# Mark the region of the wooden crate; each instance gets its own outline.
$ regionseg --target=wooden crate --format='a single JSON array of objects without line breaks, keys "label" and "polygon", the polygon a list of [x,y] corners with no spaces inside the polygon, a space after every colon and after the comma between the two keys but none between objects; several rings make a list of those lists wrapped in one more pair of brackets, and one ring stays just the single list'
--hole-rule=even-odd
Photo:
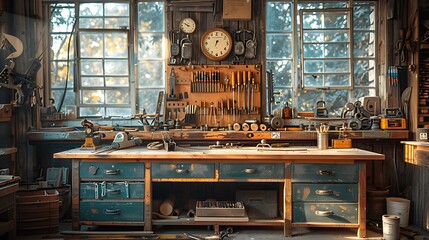
[{"label": "wooden crate", "polygon": [[59,210],[61,203],[59,200],[59,192],[56,190],[32,190],[28,191],[18,191],[16,199],[17,211],[16,210],[17,218],[17,231],[18,235],[33,235],[58,232],[59,228]]}]

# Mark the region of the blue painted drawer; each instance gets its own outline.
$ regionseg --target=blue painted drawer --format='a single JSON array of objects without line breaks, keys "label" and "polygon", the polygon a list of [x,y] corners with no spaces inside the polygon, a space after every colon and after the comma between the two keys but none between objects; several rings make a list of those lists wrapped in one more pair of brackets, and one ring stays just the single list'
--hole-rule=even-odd
[{"label": "blue painted drawer", "polygon": [[358,183],[358,173],[359,167],[355,164],[293,164],[292,178],[292,182],[347,182]]},{"label": "blue painted drawer", "polygon": [[284,164],[260,164],[238,163],[220,163],[219,177],[222,178],[247,179],[251,178],[266,179],[284,179]]},{"label": "blue painted drawer", "polygon": [[298,183],[294,183],[292,187],[293,191],[292,195],[293,197],[293,202],[323,201],[333,202],[334,201],[339,201],[358,202],[358,185],[353,183],[347,184],[326,184],[322,183],[318,184]]},{"label": "blue painted drawer", "polygon": [[141,222],[144,220],[144,201],[129,201],[125,202],[113,201],[80,201],[80,221],[134,221]]},{"label": "blue painted drawer", "polygon": [[181,164],[173,163],[152,163],[152,178],[215,178],[215,163],[179,163]]},{"label": "blue painted drawer", "polygon": [[144,163],[138,162],[80,162],[80,177],[83,178],[100,179],[98,178],[119,179],[140,179],[144,178]]},{"label": "blue painted drawer", "polygon": [[293,223],[309,223],[307,222],[316,223],[358,223],[358,203],[293,203]]},{"label": "blue painted drawer", "polygon": [[144,199],[144,183],[140,182],[92,182],[90,183],[86,182],[80,184],[80,199],[114,199],[129,198],[133,199],[138,198]]}]

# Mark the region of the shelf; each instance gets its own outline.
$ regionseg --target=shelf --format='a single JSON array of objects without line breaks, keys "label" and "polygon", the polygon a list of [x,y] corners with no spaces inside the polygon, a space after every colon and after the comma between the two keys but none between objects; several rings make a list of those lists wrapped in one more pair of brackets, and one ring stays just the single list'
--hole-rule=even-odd
[{"label": "shelf", "polygon": [[0,148],[0,155],[7,155],[12,154],[17,152],[17,148]]},{"label": "shelf", "polygon": [[277,226],[281,226],[285,225],[283,220],[279,218],[273,219],[251,219],[248,221],[242,222],[236,221],[238,222],[230,221],[226,222],[212,221],[194,221],[194,218],[181,218],[177,219],[152,219],[152,224],[155,225],[224,225],[247,226],[273,226],[273,225]]}]

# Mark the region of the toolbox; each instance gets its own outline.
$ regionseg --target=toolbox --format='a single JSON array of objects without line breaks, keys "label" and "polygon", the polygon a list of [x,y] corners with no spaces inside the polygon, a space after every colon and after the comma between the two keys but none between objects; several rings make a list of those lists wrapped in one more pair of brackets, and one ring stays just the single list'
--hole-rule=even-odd
[{"label": "toolbox", "polygon": [[384,130],[389,130],[402,129],[406,129],[406,122],[405,118],[382,118],[380,121],[380,128]]},{"label": "toolbox", "polygon": [[243,202],[227,201],[197,201],[196,206],[196,211],[195,216],[202,217],[241,217],[246,216],[245,208]]}]

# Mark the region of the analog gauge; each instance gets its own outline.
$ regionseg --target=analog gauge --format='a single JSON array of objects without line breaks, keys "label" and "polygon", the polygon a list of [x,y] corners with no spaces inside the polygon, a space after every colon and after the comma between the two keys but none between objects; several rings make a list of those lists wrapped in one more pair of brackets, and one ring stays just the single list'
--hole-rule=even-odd
[{"label": "analog gauge", "polygon": [[216,61],[220,61],[226,59],[229,55],[232,49],[232,39],[230,34],[226,30],[219,28],[214,28],[204,33],[201,39],[201,49],[204,55],[209,59]]},{"label": "analog gauge", "polygon": [[179,26],[181,31],[187,34],[190,34],[194,32],[196,28],[196,24],[194,20],[191,18],[185,18],[183,19],[182,19]]}]

